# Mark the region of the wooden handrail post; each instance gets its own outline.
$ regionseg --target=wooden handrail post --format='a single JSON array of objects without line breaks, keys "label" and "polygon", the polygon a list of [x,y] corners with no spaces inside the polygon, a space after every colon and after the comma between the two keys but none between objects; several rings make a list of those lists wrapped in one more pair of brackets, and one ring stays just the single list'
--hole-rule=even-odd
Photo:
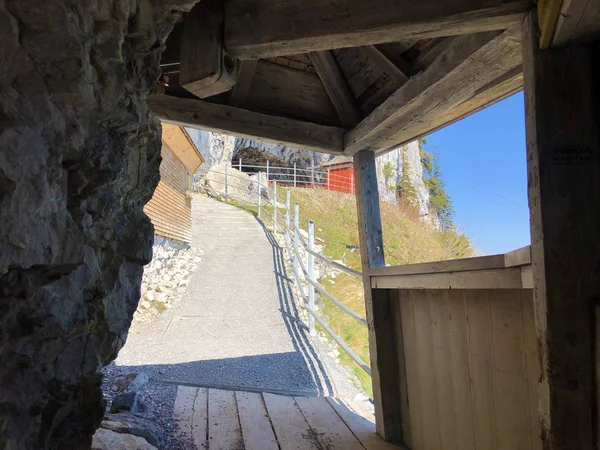
[{"label": "wooden handrail post", "polygon": [[278,212],[277,207],[277,182],[278,181],[274,180],[273,187],[273,203],[274,207],[273,216],[273,232],[276,236],[277,232],[277,222],[278,218],[277,216]]},{"label": "wooden handrail post", "polygon": [[297,169],[296,162],[294,162],[294,171],[293,175],[294,175],[293,181],[294,183],[294,187],[297,187]]},{"label": "wooden handrail post", "polygon": [[258,185],[257,193],[258,191],[258,203],[257,201],[258,207],[258,217],[260,220],[261,216],[261,193],[262,195],[261,188],[261,174],[262,174],[259,170],[258,175],[258,182],[257,187]]},{"label": "wooden handrail post", "polygon": [[371,151],[363,150],[354,155],[354,170],[359,234],[366,314],[369,332],[369,341],[376,425],[377,433],[386,441],[402,443],[401,401],[399,377],[399,370],[403,370],[403,362],[401,368],[399,352],[403,349],[397,349],[397,334],[402,332],[396,328],[392,312],[390,291],[371,288],[369,269],[385,266],[382,227],[380,215],[379,198],[376,169],[375,154]]},{"label": "wooden handrail post", "polygon": [[242,170],[242,158],[240,157],[238,161],[238,168],[241,173]]},{"label": "wooden handrail post", "polygon": [[[308,222],[308,247],[310,251],[314,251],[314,223],[312,220]],[[316,281],[314,275],[314,255],[307,251],[308,259],[308,273],[309,277],[312,281]],[[312,283],[308,283],[308,298],[309,308],[314,311],[315,307],[314,301],[315,289]],[[316,336],[315,324],[314,317],[309,313],[309,331],[312,336]]]}]

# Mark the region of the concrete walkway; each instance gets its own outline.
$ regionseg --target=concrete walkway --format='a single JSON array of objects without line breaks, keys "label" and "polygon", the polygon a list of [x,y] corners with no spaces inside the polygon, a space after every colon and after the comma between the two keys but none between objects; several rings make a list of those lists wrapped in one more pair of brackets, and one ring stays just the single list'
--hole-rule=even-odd
[{"label": "concrete walkway", "polygon": [[193,246],[203,251],[202,261],[193,275],[184,298],[171,309],[161,314],[152,323],[133,329],[116,362],[118,366],[140,366],[154,378],[210,387],[228,387],[246,389],[297,391],[306,393],[331,395],[335,393],[317,350],[309,340],[307,330],[298,318],[297,309],[283,265],[283,253],[274,243],[271,236],[252,215],[234,207],[196,194],[192,200],[193,222]]}]

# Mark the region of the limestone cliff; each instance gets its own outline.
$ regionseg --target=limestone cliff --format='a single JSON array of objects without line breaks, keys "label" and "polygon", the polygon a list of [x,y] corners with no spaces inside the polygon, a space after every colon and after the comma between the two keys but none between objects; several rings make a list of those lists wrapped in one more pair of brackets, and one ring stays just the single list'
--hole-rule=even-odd
[{"label": "limestone cliff", "polygon": [[[313,165],[318,166],[331,159],[331,155],[311,152],[303,149],[281,145],[271,144],[244,138],[237,138],[209,132],[189,129],[188,132],[198,147],[208,165],[211,166],[230,162],[237,157],[238,153],[247,148],[253,148],[259,151],[274,155],[281,160],[290,163],[296,163],[298,168],[306,168]],[[403,153],[408,164],[408,172],[411,183],[415,189],[419,216],[425,220],[437,226],[437,216],[432,213],[429,204],[429,193],[423,180],[424,176],[418,141],[414,141],[377,158],[377,172],[380,196],[382,200],[392,203],[397,203],[396,187],[402,175],[402,169]],[[385,177],[384,168],[388,162],[392,166],[391,176]]]}]

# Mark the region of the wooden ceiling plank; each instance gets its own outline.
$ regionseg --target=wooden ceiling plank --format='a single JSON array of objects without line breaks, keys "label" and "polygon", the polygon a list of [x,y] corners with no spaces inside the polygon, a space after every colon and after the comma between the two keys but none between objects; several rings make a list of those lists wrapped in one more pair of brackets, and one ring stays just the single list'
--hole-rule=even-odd
[{"label": "wooden ceiling plank", "polygon": [[401,131],[415,123],[426,122],[433,119],[435,114],[442,114],[473,96],[477,90],[521,63],[520,36],[516,27],[503,33],[491,32],[457,37],[445,53],[439,55],[433,63],[419,74],[413,77],[351,131],[345,136],[345,154],[352,155],[361,150],[367,149],[376,150],[389,147],[394,141],[402,139]]},{"label": "wooden ceiling plank", "polygon": [[329,97],[339,115],[340,121],[343,126],[350,129],[358,124],[362,118],[361,114],[356,104],[345,79],[331,51],[322,51],[309,53],[310,59],[315,68],[317,73],[320,78]]},{"label": "wooden ceiling plank", "polygon": [[408,81],[409,76],[397,66],[389,59],[378,49],[374,46],[370,45],[371,46],[364,46],[363,48],[367,53],[371,59],[372,59],[379,65],[381,69],[391,77],[397,85],[398,88]]},{"label": "wooden ceiling plank", "polygon": [[256,0],[230,0],[225,5],[225,45],[229,54],[241,59],[265,58],[280,55],[391,42],[406,39],[449,36],[505,29],[521,24],[525,13],[534,6],[529,0],[445,0],[442,8],[437,0],[381,0],[374,2],[370,0],[312,0],[296,1]]},{"label": "wooden ceiling plank", "polygon": [[237,81],[230,93],[230,104],[233,106],[242,106],[248,96],[248,95],[258,60],[243,60],[238,63]]},{"label": "wooden ceiling plank", "polygon": [[262,113],[278,116],[282,116],[333,126],[341,125],[338,114],[317,74],[260,60],[257,65],[251,88],[245,103],[245,108]]},{"label": "wooden ceiling plank", "polygon": [[339,128],[268,115],[226,105],[221,105],[195,99],[187,99],[162,95],[152,95],[147,100],[148,107],[156,116],[164,122],[243,137],[248,137],[271,143],[304,148],[315,151],[333,154],[340,154],[342,150],[343,135],[346,130]]},{"label": "wooden ceiling plank", "polygon": [[540,0],[537,7],[538,13],[538,20],[540,33],[539,40],[540,49],[547,49],[552,41],[555,28],[560,12],[563,0]]},{"label": "wooden ceiling plank", "polygon": [[[586,43],[600,36],[600,0],[564,0],[555,26],[552,45],[557,46],[573,45]],[[558,2],[560,0],[553,0]]]}]

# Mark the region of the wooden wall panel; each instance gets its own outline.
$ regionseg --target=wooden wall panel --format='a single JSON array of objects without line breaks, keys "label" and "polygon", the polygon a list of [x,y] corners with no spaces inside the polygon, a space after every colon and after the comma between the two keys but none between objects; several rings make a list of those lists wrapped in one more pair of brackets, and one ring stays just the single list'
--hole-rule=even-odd
[{"label": "wooden wall panel", "polygon": [[162,123],[162,141],[169,148],[191,173],[195,172],[202,163],[204,161],[187,134],[182,127],[166,123]]},{"label": "wooden wall panel", "polygon": [[184,194],[189,190],[191,190],[191,175],[181,160],[167,147],[163,145],[161,149],[161,154],[162,160],[160,166],[161,181],[174,189],[179,193]]},{"label": "wooden wall panel", "polygon": [[150,218],[155,228],[156,234],[178,242],[189,243],[191,240],[191,206],[190,201],[185,194],[179,192],[162,181],[160,181],[151,200],[144,206],[144,211]]},{"label": "wooden wall panel", "polygon": [[406,368],[411,443],[406,442],[413,450],[436,449],[537,450],[541,449],[537,411],[537,382],[540,370],[535,364],[536,353],[535,330],[531,289],[506,290],[398,290],[399,308],[393,309],[402,325],[402,338]]}]

